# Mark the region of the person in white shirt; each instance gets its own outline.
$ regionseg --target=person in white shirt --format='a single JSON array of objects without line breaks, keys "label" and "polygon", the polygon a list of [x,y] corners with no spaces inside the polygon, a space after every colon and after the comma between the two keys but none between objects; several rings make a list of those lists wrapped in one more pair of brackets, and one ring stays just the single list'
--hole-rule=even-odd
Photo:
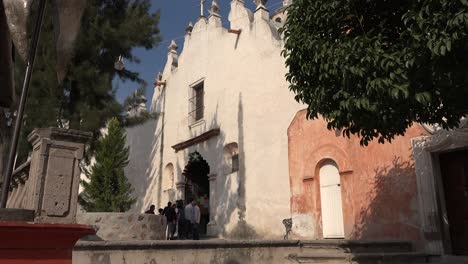
[{"label": "person in white shirt", "polygon": [[184,209],[185,218],[186,226],[186,230],[187,238],[191,237],[192,231],[192,226],[193,208],[192,203],[193,199],[189,199]]},{"label": "person in white shirt", "polygon": [[184,209],[185,215],[186,220],[190,223],[189,226],[189,231],[192,235],[192,239],[197,240],[199,240],[199,233],[200,213],[200,209],[197,204],[193,199],[189,199],[188,203]]},{"label": "person in white shirt", "polygon": [[199,240],[199,227],[201,214],[200,213],[200,209],[196,202],[196,201],[193,200],[191,203],[192,205],[192,215],[191,219],[192,225],[192,236],[194,240]]}]

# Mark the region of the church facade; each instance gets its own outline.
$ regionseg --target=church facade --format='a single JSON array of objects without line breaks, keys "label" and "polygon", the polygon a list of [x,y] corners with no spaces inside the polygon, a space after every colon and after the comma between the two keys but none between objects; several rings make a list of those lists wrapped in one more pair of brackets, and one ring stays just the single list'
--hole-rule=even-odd
[{"label": "church facade", "polygon": [[[211,5],[209,18],[200,17],[196,23],[188,26],[183,47],[181,52],[173,41],[170,46],[165,70],[157,77],[151,109],[158,117],[155,126],[154,138],[147,137],[146,147],[141,139],[146,137],[135,128],[129,130],[131,149],[145,149],[151,160],[142,165],[132,161],[127,170],[140,200],[137,205],[137,211],[153,203],[162,208],[167,202],[183,199],[205,197],[209,213],[208,234],[241,237],[282,237],[285,231],[282,220],[290,217],[288,165],[288,147],[287,128],[296,112],[304,107],[295,101],[284,78],[286,71],[281,55],[282,41],[277,29],[283,17],[282,8],[273,18],[260,0],[254,12],[245,7],[243,1],[233,0],[229,14],[230,29],[223,28],[216,1]],[[141,157],[130,156],[132,160],[139,160],[145,155],[133,153]]]},{"label": "church facade", "polygon": [[197,199],[204,213],[207,234],[220,237],[249,238],[283,238],[285,231],[283,220],[292,219],[292,237],[306,239],[333,238],[337,239],[410,240],[427,252],[435,254],[466,251],[468,234],[463,227],[468,217],[454,210],[451,201],[459,199],[462,206],[467,206],[468,170],[465,165],[468,142],[466,119],[457,130],[447,131],[414,124],[405,135],[397,138],[392,143],[380,144],[373,142],[368,147],[360,147],[358,138],[343,138],[338,131],[329,131],[322,119],[307,120],[305,106],[296,102],[285,78],[287,70],[281,52],[284,43],[278,30],[287,15],[285,7],[291,3],[285,0],[282,8],[270,13],[262,1],[258,1],[256,10],[250,11],[241,0],[232,0],[229,15],[230,29],[223,27],[216,1],[212,1],[209,17],[200,17],[196,23],[187,27],[184,44],[181,52],[175,42],[170,43],[165,70],[157,76],[150,110],[157,118],[139,126],[127,129],[131,160],[126,173],[135,189],[137,203],[133,210],[143,212],[151,203],[163,208],[168,201]]}]

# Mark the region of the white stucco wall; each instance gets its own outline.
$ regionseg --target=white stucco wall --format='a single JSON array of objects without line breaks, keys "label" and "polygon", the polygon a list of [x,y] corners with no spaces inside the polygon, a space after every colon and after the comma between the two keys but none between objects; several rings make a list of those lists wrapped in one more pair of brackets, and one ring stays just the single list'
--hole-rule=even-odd
[{"label": "white stucco wall", "polygon": [[[141,205],[153,203],[160,207],[173,197],[163,190],[164,167],[171,162],[174,166],[175,182],[183,182],[182,172],[188,160],[188,154],[197,150],[209,164],[211,174],[216,174],[215,186],[216,228],[218,234],[228,234],[238,227],[239,219],[244,217],[248,227],[259,237],[282,237],[284,233],[283,219],[290,217],[290,198],[288,169],[287,128],[296,112],[304,107],[294,101],[294,95],[288,89],[288,84],[285,79],[286,70],[284,60],[281,56],[282,41],[269,18],[268,10],[258,9],[253,13],[246,9],[241,1],[232,1],[229,17],[231,28],[243,30],[239,36],[222,27],[220,18],[215,16],[199,19],[195,24],[191,34],[186,36],[183,51],[178,55],[173,52],[168,54],[168,59],[162,79],[167,85],[156,87],[151,109],[159,114],[152,144],[153,153],[150,167],[145,171],[147,188]],[[195,126],[189,126],[188,112],[189,107],[190,85],[204,78],[204,119]],[[223,147],[232,142],[237,142],[239,147],[240,171],[233,173],[227,173],[223,161]],[[206,141],[177,152],[170,147],[199,135],[214,128],[220,128],[220,134]],[[128,174],[144,175],[136,171]],[[178,58],[177,67],[173,61]],[[177,193],[174,188],[173,196]],[[239,218],[239,211],[243,212]]]},{"label": "white stucco wall", "polygon": [[144,123],[136,126],[126,128],[127,140],[127,144],[129,147],[129,163],[125,169],[125,173],[134,190],[132,195],[137,199],[135,205],[131,208],[130,212],[142,213],[148,209],[151,204],[155,204],[155,202],[150,199],[145,199],[148,195],[148,187],[153,180],[154,182],[154,176],[151,172],[152,162],[153,158],[156,154],[157,150],[157,146],[155,144],[156,139],[154,135],[156,127],[156,120],[150,119]]}]

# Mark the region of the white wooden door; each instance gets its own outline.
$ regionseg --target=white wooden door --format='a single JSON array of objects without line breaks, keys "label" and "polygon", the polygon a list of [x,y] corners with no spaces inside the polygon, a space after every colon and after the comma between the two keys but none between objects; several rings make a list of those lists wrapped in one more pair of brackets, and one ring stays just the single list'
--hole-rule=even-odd
[{"label": "white wooden door", "polygon": [[335,162],[331,161],[327,161],[321,166],[319,174],[320,180],[321,207],[322,215],[323,238],[344,238],[344,226],[343,221],[342,200],[339,171]]}]

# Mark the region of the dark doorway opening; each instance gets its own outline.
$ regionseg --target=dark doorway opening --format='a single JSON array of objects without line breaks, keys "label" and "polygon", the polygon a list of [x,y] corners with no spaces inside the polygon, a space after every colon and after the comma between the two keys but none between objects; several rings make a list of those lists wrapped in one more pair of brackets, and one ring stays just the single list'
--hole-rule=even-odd
[{"label": "dark doorway opening", "polygon": [[189,154],[189,160],[184,170],[185,180],[186,180],[185,197],[185,202],[187,203],[189,199],[194,199],[197,203],[200,209],[200,234],[206,235],[207,231],[207,225],[209,221],[209,181],[208,177],[210,170],[208,163],[204,159],[199,152],[195,151],[195,152]]},{"label": "dark doorway opening", "polygon": [[446,207],[449,226],[450,239],[452,254],[459,255],[468,255],[468,150],[460,151],[440,154],[440,166],[444,190]]}]

